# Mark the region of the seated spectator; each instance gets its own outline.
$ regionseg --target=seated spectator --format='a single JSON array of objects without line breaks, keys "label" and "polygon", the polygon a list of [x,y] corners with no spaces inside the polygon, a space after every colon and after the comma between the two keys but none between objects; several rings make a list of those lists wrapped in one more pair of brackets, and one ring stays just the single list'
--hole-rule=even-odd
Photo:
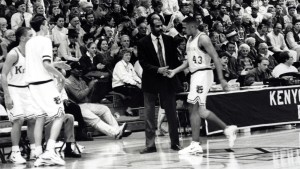
[{"label": "seated spectator", "polygon": [[[65,157],[76,158],[80,158],[81,156],[81,154],[75,153],[70,146],[76,142],[75,140],[74,125],[74,119],[73,115],[69,114],[65,114],[64,117],[63,126],[64,136],[64,140],[66,143],[64,153]],[[46,118],[45,129],[45,139],[48,140],[50,136],[50,132],[53,122],[54,121],[48,120]]]},{"label": "seated spectator", "polygon": [[255,50],[255,46],[256,42],[254,38],[250,37],[246,39],[245,42],[245,43],[249,45],[250,49],[250,51],[248,55],[250,59],[251,58],[252,60],[256,60],[258,58],[258,54],[256,48]]},{"label": "seated spectator", "polygon": [[98,70],[99,69],[104,72],[108,72],[111,76],[112,75],[114,67],[116,63],[116,59],[114,57],[112,52],[111,54],[111,51],[108,45],[108,41],[105,39],[100,39],[97,45],[97,49],[98,51],[96,56],[94,62],[95,65],[99,65],[100,62],[102,66],[98,66]]},{"label": "seated spectator", "polygon": [[50,25],[55,25],[56,23],[55,18],[57,15],[61,15],[62,13],[62,12],[59,6],[50,6],[50,8],[48,12],[49,16],[48,18],[49,18],[48,20]]},{"label": "seated spectator", "polygon": [[238,71],[237,54],[236,52],[235,54],[235,43],[229,42],[226,45],[226,51],[229,55],[231,57],[228,57],[228,65],[229,69],[233,71],[234,72],[236,73],[234,74],[239,74],[237,73]]},{"label": "seated spectator", "polygon": [[4,35],[4,38],[3,38],[1,43],[0,43],[3,54],[3,58],[6,58],[7,53],[14,47],[10,46],[15,43],[16,39],[15,35],[15,31],[13,30],[7,30]]},{"label": "seated spectator", "polygon": [[93,12],[89,12],[85,14],[86,23],[82,26],[82,27],[85,32],[90,34],[91,35],[95,38],[99,36],[101,32],[102,28],[101,26],[97,25],[95,19],[94,14]]},{"label": "seated spectator", "polygon": [[84,34],[86,33],[80,25],[81,24],[80,21],[79,17],[76,15],[71,15],[70,13],[69,17],[69,21],[70,21],[68,28],[69,30],[73,29],[71,30],[76,30],[78,34],[78,43],[81,45],[83,45],[83,39],[82,39]]},{"label": "seated spectator", "polygon": [[240,45],[239,49],[239,53],[237,61],[238,63],[238,71],[239,75],[243,75],[247,74],[248,71],[252,69],[253,69],[253,61],[248,55],[250,51],[250,49],[249,45],[245,44],[241,44],[243,45]]},{"label": "seated spectator", "polygon": [[[295,19],[293,22],[293,29],[289,32],[287,33],[285,38],[287,46],[288,46],[290,50],[291,49],[297,52],[297,57],[298,59],[300,55],[300,39],[299,35],[300,31],[300,19]],[[297,61],[299,59],[295,60]]]},{"label": "seated spectator", "polygon": [[272,73],[273,77],[277,78],[282,74],[292,72],[298,72],[298,70],[293,66],[294,60],[293,56],[289,53],[291,52],[286,51],[281,53],[280,54],[278,60],[279,58],[279,64],[273,69]]},{"label": "seated spectator", "polygon": [[[233,44],[234,44],[234,49],[233,49],[231,54],[233,54],[231,55],[237,59],[238,53],[239,39],[239,35],[235,30],[231,30],[227,32],[226,37],[228,41],[229,44],[229,42]],[[229,47],[228,45],[226,46],[225,44],[223,48],[225,47]]]},{"label": "seated spectator", "polygon": [[52,37],[51,37],[55,44],[59,44],[63,41],[66,40],[67,35],[68,33],[68,29],[64,27],[65,21],[64,16],[62,14],[58,14],[60,15],[56,15],[53,19],[53,22],[55,26],[53,28],[51,31],[52,35]]},{"label": "seated spectator", "polygon": [[293,22],[293,18],[296,14],[296,6],[292,5],[288,6],[288,14],[283,17],[284,21],[284,28],[286,28],[288,24],[292,24]]},{"label": "seated spectator", "polygon": [[[147,35],[147,23],[143,20],[147,20],[146,19],[145,17],[141,17],[137,19],[136,23],[137,25],[137,30],[136,28],[137,33],[133,36],[132,41],[132,46],[137,46],[138,41]],[[134,35],[134,30],[133,33]]]},{"label": "seated spectator", "polygon": [[282,33],[281,34],[282,29],[282,25],[279,23],[275,23],[274,26],[273,31],[267,34],[267,38],[268,37],[270,41],[270,46],[271,44],[272,48],[271,50],[274,52],[278,52],[287,51],[288,49],[286,45],[284,37]]},{"label": "seated spectator", "polygon": [[73,29],[69,29],[68,34],[68,38],[60,42],[60,45],[58,50],[59,54],[59,57],[61,57],[63,61],[64,60],[71,62],[72,61],[78,62],[79,60],[82,56],[80,49],[80,46],[77,40],[79,35],[77,31]]},{"label": "seated spectator", "polygon": [[43,3],[36,2],[33,6],[33,15],[40,14],[41,15],[45,15],[44,5],[41,4]]},{"label": "seated spectator", "polygon": [[127,49],[123,49],[120,51],[120,55],[123,56],[121,61],[119,61],[116,65],[114,69],[113,74],[112,86],[113,90],[126,96],[129,99],[125,99],[125,106],[127,106],[126,112],[124,112],[128,115],[133,115],[132,109],[131,108],[139,107],[143,106],[143,94],[141,90],[141,80],[137,75],[134,69],[132,64],[130,63],[131,55],[131,51]]},{"label": "seated spectator", "polygon": [[18,0],[15,4],[15,8],[17,9],[17,13],[13,14],[11,18],[11,29],[16,30],[20,27],[30,27],[30,21],[33,15],[27,12],[26,11],[26,6],[24,1],[22,0]]},{"label": "seated spectator", "polygon": [[7,21],[5,18],[1,17],[0,18],[0,37],[1,39],[4,38],[4,35],[6,31],[8,26]]},{"label": "seated spectator", "polygon": [[[224,79],[227,81],[229,81],[233,79],[237,79],[238,77],[237,73],[232,70],[228,67],[228,63],[230,56],[227,52],[221,52],[219,55],[221,64],[223,69],[222,68]],[[217,73],[215,68],[214,71],[214,82],[216,82],[216,84],[220,84],[219,77],[218,79]]]},{"label": "seated spectator", "polygon": [[263,57],[267,58],[269,61],[269,65],[268,67],[270,71],[271,69],[271,72],[274,68],[274,67],[278,65],[278,63],[274,57],[273,58],[273,54],[272,52],[268,50],[268,47],[266,43],[260,43],[258,47],[258,58]]},{"label": "seated spectator", "polygon": [[80,63],[83,69],[81,70],[83,70],[83,74],[86,74],[92,71],[97,70],[97,68],[93,63],[95,59],[94,59],[96,56],[96,44],[93,42],[91,42],[87,44],[87,52],[82,55],[84,56],[80,58]]},{"label": "seated spectator", "polygon": [[66,90],[69,94],[69,98],[75,101],[80,106],[83,117],[85,122],[89,125],[93,127],[97,130],[107,135],[116,139],[120,139],[124,136],[132,134],[131,131],[125,132],[127,125],[126,123],[119,127],[117,122],[111,113],[110,109],[107,106],[99,104],[94,104],[89,102],[89,96],[92,92],[94,86],[97,80],[91,80],[88,86],[82,78],[81,66],[76,62],[71,64],[72,69],[70,77],[66,81]]},{"label": "seated spectator", "polygon": [[269,64],[269,62],[268,58],[262,57],[261,56],[258,60],[257,67],[249,71],[245,78],[244,83],[245,86],[258,85],[263,85],[263,81],[266,79],[269,79],[271,77],[271,73],[268,68]]},{"label": "seated spectator", "polygon": [[214,23],[212,27],[212,31],[216,33],[216,45],[218,46],[222,46],[223,43],[227,41],[227,40],[224,33],[224,28],[223,24],[219,21],[218,21],[214,22]]},{"label": "seated spectator", "polygon": [[84,54],[88,51],[87,46],[87,44],[94,42],[94,39],[92,34],[88,33],[86,33],[85,35],[84,33],[83,39],[84,45],[82,46],[80,46],[80,50],[82,54]]},{"label": "seated spectator", "polygon": [[[83,73],[85,76],[93,79],[94,78],[98,79],[98,81],[95,85],[93,94],[91,97],[91,102],[98,102],[102,100],[108,93],[112,89],[111,84],[111,75],[109,72],[105,71],[105,65],[101,64],[102,63],[97,62],[96,49],[96,44],[92,42],[87,45],[88,50],[80,60],[80,63],[82,67]],[[107,101],[106,99],[102,101]]]},{"label": "seated spectator", "polygon": [[258,25],[257,30],[254,35],[254,36],[256,43],[255,48],[257,49],[259,44],[262,43],[266,43],[267,41],[267,36],[268,26],[264,23],[262,23]]},{"label": "seated spectator", "polygon": [[123,58],[119,58],[120,55],[119,54],[121,50],[126,49],[130,51],[131,51],[131,57],[132,55],[130,62],[134,65],[137,60],[137,49],[132,47],[130,47],[130,37],[127,35],[122,35],[120,39],[120,44],[121,46],[116,48],[115,50],[112,50],[112,55],[114,55],[114,59],[115,57],[117,61],[119,61]]}]

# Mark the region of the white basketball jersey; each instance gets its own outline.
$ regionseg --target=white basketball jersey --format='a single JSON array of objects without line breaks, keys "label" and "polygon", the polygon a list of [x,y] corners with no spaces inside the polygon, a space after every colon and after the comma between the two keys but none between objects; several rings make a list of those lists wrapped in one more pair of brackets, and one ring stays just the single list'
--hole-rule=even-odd
[{"label": "white basketball jersey", "polygon": [[17,53],[18,58],[17,61],[12,67],[7,77],[8,85],[13,86],[26,86],[27,84],[25,78],[25,70],[26,62],[25,58],[21,53],[17,47],[14,48],[10,51],[13,52]]},{"label": "white basketball jersey", "polygon": [[36,36],[34,37],[33,37],[27,42],[25,47],[26,51],[26,79],[27,83],[31,83],[47,81],[53,79],[53,75],[48,72],[45,68],[43,64],[44,61],[47,60],[51,62],[52,62],[52,55],[53,57],[52,48],[52,44],[51,39],[46,37],[40,36]]},{"label": "white basketball jersey", "polygon": [[207,53],[200,49],[200,48],[198,44],[199,38],[203,35],[207,35],[203,32],[200,32],[193,40],[191,36],[188,40],[186,48],[187,52],[187,60],[189,65],[189,69],[191,73],[193,73],[198,70],[211,68],[211,58]]}]

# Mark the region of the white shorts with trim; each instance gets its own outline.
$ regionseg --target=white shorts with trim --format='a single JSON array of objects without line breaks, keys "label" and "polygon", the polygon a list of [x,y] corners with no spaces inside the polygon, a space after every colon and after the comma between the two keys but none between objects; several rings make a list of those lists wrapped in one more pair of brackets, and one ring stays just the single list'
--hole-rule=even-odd
[{"label": "white shorts with trim", "polygon": [[47,119],[51,120],[57,117],[64,115],[64,108],[60,93],[59,92],[54,82],[54,81],[44,83],[40,84],[30,84],[29,87],[30,92],[32,95],[34,100],[37,104],[43,111],[43,113],[42,114],[38,114],[37,117],[47,117]]},{"label": "white shorts with trim", "polygon": [[213,83],[214,76],[212,70],[204,70],[202,71],[198,71],[191,75],[190,84],[190,91],[188,95],[187,102],[193,104],[199,103],[199,105],[205,105],[206,103],[206,101],[207,95]]},{"label": "white shorts with trim", "polygon": [[35,102],[33,99],[28,87],[14,87],[8,86],[8,91],[9,89],[10,96],[13,102],[13,108],[9,110],[7,110],[10,121],[13,121],[20,118],[28,119],[32,119],[36,117],[36,114],[43,112]]}]

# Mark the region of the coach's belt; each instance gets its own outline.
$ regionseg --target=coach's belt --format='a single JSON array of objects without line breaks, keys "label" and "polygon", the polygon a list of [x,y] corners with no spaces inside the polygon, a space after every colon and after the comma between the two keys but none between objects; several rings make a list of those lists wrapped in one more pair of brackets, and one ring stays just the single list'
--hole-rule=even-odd
[{"label": "coach's belt", "polygon": [[29,85],[38,85],[47,83],[53,81],[51,78],[50,80],[42,81],[37,82],[29,83]]},{"label": "coach's belt", "polygon": [[196,73],[196,72],[208,70],[212,70],[212,68],[202,68],[204,69],[199,69],[191,73],[192,74]]}]

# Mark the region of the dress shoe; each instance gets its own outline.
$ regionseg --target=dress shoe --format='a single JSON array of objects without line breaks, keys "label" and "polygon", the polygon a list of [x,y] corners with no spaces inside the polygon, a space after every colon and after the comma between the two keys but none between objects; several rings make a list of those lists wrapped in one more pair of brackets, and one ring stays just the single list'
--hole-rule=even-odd
[{"label": "dress shoe", "polygon": [[78,154],[71,150],[65,150],[64,155],[65,153],[65,157],[74,158],[81,158],[81,154]]},{"label": "dress shoe", "polygon": [[171,145],[171,149],[175,151],[178,151],[182,149],[180,146],[181,145]]},{"label": "dress shoe", "polygon": [[131,135],[132,133],[132,131],[130,130],[125,130],[123,133],[122,137],[127,137]]},{"label": "dress shoe", "polygon": [[157,152],[157,151],[156,147],[147,147],[139,152],[141,153],[139,154],[144,154]]}]

